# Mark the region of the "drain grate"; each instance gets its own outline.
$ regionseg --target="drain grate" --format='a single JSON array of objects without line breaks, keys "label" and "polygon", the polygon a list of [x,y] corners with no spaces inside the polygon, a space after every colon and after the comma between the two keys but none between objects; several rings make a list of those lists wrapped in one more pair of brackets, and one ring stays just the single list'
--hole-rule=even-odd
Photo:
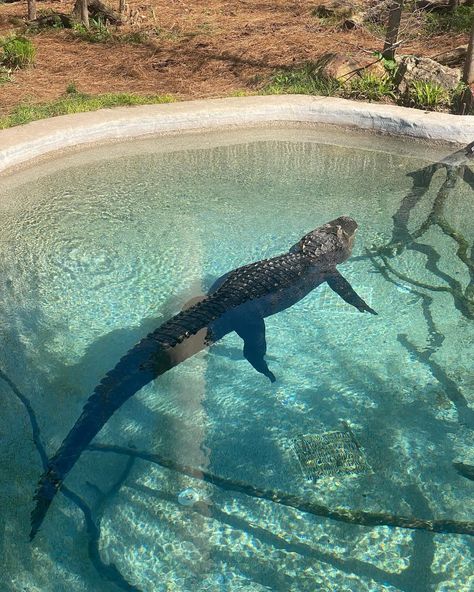
[{"label": "drain grate", "polygon": [[334,431],[318,434],[299,435],[292,440],[292,445],[304,475],[309,480],[315,481],[321,477],[345,474],[370,472],[370,468],[363,451],[350,430],[346,431]]}]

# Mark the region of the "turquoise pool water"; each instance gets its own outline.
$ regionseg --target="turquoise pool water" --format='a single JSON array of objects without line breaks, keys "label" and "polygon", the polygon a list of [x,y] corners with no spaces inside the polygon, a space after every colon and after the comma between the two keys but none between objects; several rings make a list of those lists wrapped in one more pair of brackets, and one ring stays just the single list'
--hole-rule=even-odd
[{"label": "turquoise pool water", "polygon": [[[3,177],[0,192],[0,522],[0,590],[33,592],[138,590],[143,592],[184,591],[470,591],[474,586],[474,481],[461,474],[453,463],[474,467],[474,320],[473,185],[469,167],[439,167],[415,178],[407,174],[425,169],[452,149],[296,128],[151,139],[82,150]],[[205,293],[217,277],[236,267],[287,251],[303,234],[344,213],[360,224],[352,258],[338,268],[379,316],[358,313],[324,285],[287,310],[267,319],[267,362],[278,379],[273,385],[243,359],[241,339],[234,333],[146,386],[114,415],[93,443],[117,448],[86,451],[65,482],[71,495],[57,495],[33,544],[28,541],[32,497],[42,469],[42,450],[51,455],[72,427],[93,387],[131,346],[178,311],[190,298]],[[365,461],[357,471],[344,473],[333,449],[326,452],[335,469],[307,481],[293,443],[302,434],[319,442],[333,432],[350,433]],[[412,525],[423,519],[420,531],[400,526]],[[196,469],[194,476],[186,475],[183,465]],[[172,463],[168,469],[152,460]]]}]

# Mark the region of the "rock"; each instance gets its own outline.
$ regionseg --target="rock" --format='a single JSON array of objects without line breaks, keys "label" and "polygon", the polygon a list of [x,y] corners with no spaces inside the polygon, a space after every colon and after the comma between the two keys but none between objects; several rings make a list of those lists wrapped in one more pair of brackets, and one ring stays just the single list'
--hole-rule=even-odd
[{"label": "rock", "polygon": [[451,67],[456,66],[460,66],[464,63],[467,53],[467,44],[465,45],[459,46],[452,50],[445,52],[436,57],[436,61],[441,64],[447,66]]},{"label": "rock", "polygon": [[363,27],[365,20],[365,12],[358,12],[349,17],[346,17],[342,25],[343,29],[351,29]]},{"label": "rock", "polygon": [[337,80],[337,81],[342,82],[346,80],[350,74],[354,73],[354,71],[361,67],[361,63],[353,59],[337,53],[328,53],[321,56],[318,60],[315,68],[320,76],[329,79]]},{"label": "rock", "polygon": [[449,0],[416,0],[415,5],[416,9],[426,10],[428,12],[441,12],[445,11],[450,10]]},{"label": "rock", "polygon": [[320,18],[337,17],[343,18],[352,16],[354,12],[354,4],[351,2],[343,0],[324,0],[314,8],[313,12],[314,16],[320,17]]},{"label": "rock", "polygon": [[342,54],[332,53],[328,53],[321,56],[315,64],[314,69],[317,74],[322,77],[331,80],[335,80],[341,83],[347,82],[357,76],[362,76],[365,72],[369,72],[374,75],[381,78],[386,77],[386,71],[381,62],[376,62],[368,65],[366,60],[357,60]]},{"label": "rock", "polygon": [[456,88],[460,81],[461,77],[461,73],[459,69],[450,68],[428,58],[422,58],[414,56],[401,56],[396,58],[398,69],[395,78],[395,83],[400,93],[405,94],[412,83],[416,81],[427,82],[441,86],[449,91]]}]

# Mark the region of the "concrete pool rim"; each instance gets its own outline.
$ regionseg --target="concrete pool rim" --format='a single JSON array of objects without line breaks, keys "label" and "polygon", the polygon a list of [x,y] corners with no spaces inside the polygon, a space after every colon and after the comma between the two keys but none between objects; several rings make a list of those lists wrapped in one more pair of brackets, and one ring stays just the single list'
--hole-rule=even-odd
[{"label": "concrete pool rim", "polygon": [[110,141],[137,138],[154,135],[236,128],[244,129],[250,127],[278,124],[320,124],[355,130],[381,133],[389,136],[428,140],[433,142],[466,145],[474,140],[474,116],[464,116],[424,111],[391,105],[357,102],[339,98],[299,95],[271,95],[202,100],[107,109],[45,119],[0,131],[0,172],[27,163],[31,160],[69,148]]}]

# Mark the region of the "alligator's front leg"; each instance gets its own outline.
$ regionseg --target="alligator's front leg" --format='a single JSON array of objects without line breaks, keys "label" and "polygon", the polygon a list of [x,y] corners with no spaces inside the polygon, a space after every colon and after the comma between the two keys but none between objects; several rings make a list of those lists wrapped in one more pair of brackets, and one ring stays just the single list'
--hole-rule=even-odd
[{"label": "alligator's front leg", "polygon": [[354,290],[348,281],[337,271],[336,271],[326,278],[326,280],[330,288],[335,292],[344,300],[356,308],[361,312],[368,312],[377,316],[377,312],[370,307]]}]

